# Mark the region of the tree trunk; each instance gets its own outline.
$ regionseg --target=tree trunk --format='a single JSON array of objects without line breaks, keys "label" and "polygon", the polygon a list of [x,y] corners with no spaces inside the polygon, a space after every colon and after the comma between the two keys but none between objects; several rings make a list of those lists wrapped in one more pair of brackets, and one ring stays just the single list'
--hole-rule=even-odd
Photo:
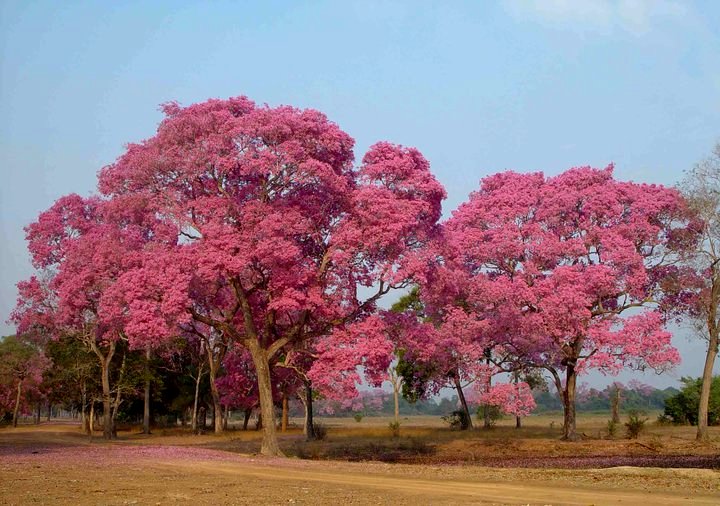
[{"label": "tree trunk", "polygon": [[568,364],[566,372],[566,384],[562,395],[563,399],[564,416],[563,433],[562,440],[573,441],[577,441],[579,437],[576,431],[576,407],[575,403],[576,389],[576,383],[577,377],[574,365]]},{"label": "tree trunk", "polygon": [[461,407],[465,414],[467,422],[467,426],[461,426],[462,429],[472,429],[473,427],[472,419],[466,399],[463,392],[461,383],[459,378],[456,373],[454,376],[454,382],[457,393],[458,391],[458,396],[461,403]]},{"label": "tree trunk", "polygon": [[393,385],[394,409],[394,422],[399,426],[400,421],[399,404],[399,382],[394,380]]},{"label": "tree trunk", "polygon": [[252,414],[252,408],[248,408],[244,410],[243,429],[245,431],[247,431],[248,424]]},{"label": "tree trunk", "polygon": [[211,394],[213,405],[213,414],[212,416],[214,432],[217,433],[223,433],[222,420],[220,413],[221,408],[220,401],[220,395],[216,383],[218,365],[215,361],[212,350],[209,346],[207,349],[209,369]]},{"label": "tree trunk", "polygon": [[12,420],[13,427],[17,427],[18,421],[20,403],[22,388],[22,384],[23,380],[21,378],[18,382],[14,409],[13,414],[13,422]]},{"label": "tree trunk", "polygon": [[198,425],[198,432],[204,432],[204,431],[206,427],[207,410],[205,406],[204,405],[199,408]]},{"label": "tree trunk", "polygon": [[[515,426],[516,429],[520,429],[522,425],[520,416],[516,415],[515,420],[516,423]],[[516,370],[514,373],[514,382],[517,389],[517,385],[519,382],[519,372]]]},{"label": "tree trunk", "polygon": [[51,421],[52,415],[52,405],[48,400],[47,407],[47,417],[46,421],[49,422]]},{"label": "tree trunk", "polygon": [[146,357],[145,370],[144,401],[143,420],[143,434],[150,434],[150,393],[151,385],[150,370],[151,350],[149,346],[146,350],[145,359]]},{"label": "tree trunk", "polygon": [[80,408],[81,416],[81,422],[83,430],[86,434],[89,434],[89,421],[86,413],[88,408],[87,401],[87,393],[86,384],[83,379],[81,386],[81,410]]},{"label": "tree trunk", "polygon": [[94,431],[94,417],[95,419],[94,404],[95,404],[94,399],[92,399],[90,404],[89,421],[89,436],[92,441],[92,439]]},{"label": "tree trunk", "polygon": [[103,413],[103,438],[107,440],[113,439],[112,438],[111,392],[110,390],[109,367],[109,362],[106,361],[102,361],[102,391]]},{"label": "tree trunk", "polygon": [[709,441],[708,422],[708,417],[710,390],[712,382],[712,375],[715,361],[718,351],[718,339],[719,329],[710,327],[710,337],[703,372],[701,389],[699,402],[698,421],[696,439],[699,441]]},{"label": "tree trunk", "polygon": [[39,401],[36,404],[35,409],[34,418],[34,422],[35,426],[40,424],[41,412],[41,405]]},{"label": "tree trunk", "polygon": [[611,410],[612,422],[616,424],[620,423],[620,388],[616,384],[613,394],[613,398],[611,402]]},{"label": "tree trunk", "polygon": [[216,385],[211,388],[213,405],[212,416],[212,424],[214,433],[218,434],[223,432],[222,413],[222,407],[220,403],[220,396]]},{"label": "tree trunk", "polygon": [[193,408],[191,420],[191,427],[193,432],[197,432],[198,412],[199,392],[201,380],[203,374],[203,370],[204,364],[201,363],[199,367],[197,376],[196,381]]},{"label": "tree trunk", "polygon": [[303,403],[305,410],[304,432],[307,440],[309,441],[315,439],[315,434],[313,416],[313,409],[312,386],[311,382],[309,380],[305,380],[305,395]]},{"label": "tree trunk", "polygon": [[122,386],[126,369],[126,361],[127,353],[124,352],[117,381],[116,396],[112,405],[111,424],[111,434],[113,439],[117,437],[116,418],[122,401]]},{"label": "tree trunk", "polygon": [[100,361],[101,369],[102,400],[103,404],[103,438],[109,441],[112,437],[111,397],[109,372],[111,361],[115,352],[116,344],[115,340],[110,342],[107,354],[103,354],[94,339],[90,341],[90,346]]},{"label": "tree trunk", "polygon": [[281,425],[281,429],[282,433],[287,432],[288,427],[289,409],[288,402],[288,398],[287,394],[283,391],[282,400],[282,408]]},{"label": "tree trunk", "polygon": [[262,349],[258,343],[253,343],[249,346],[257,376],[258,388],[261,414],[264,421],[263,428],[263,437],[260,454],[267,456],[284,456],[278,444],[275,422],[275,413],[272,395],[271,379],[269,362],[267,351]]}]

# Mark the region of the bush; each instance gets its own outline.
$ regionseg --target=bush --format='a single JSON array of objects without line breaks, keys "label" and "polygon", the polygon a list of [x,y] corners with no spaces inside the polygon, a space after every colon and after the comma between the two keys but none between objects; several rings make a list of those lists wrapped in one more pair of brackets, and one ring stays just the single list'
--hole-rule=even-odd
[{"label": "bush", "polygon": [[[489,416],[490,426],[494,426],[499,419],[500,421],[503,417],[503,413],[499,406],[491,405],[487,406]],[[480,405],[477,410],[477,417],[478,421],[484,423],[484,413],[485,405]]]},{"label": "bush", "polygon": [[470,422],[468,418],[467,413],[463,410],[454,410],[451,414],[441,417],[443,421],[449,424],[451,429],[456,430],[458,429],[463,430],[469,428]]},{"label": "bush", "polygon": [[[680,379],[684,385],[679,393],[665,400],[665,404],[664,415],[670,419],[676,424],[682,424],[697,425],[698,420],[699,400],[702,382],[701,378],[695,378],[684,377]],[[708,425],[716,425],[720,424],[720,376],[715,376],[712,381],[710,395],[708,414]]]},{"label": "bush", "polygon": [[363,418],[363,414],[361,413],[355,413],[353,416],[354,420],[359,423]]},{"label": "bush", "polygon": [[395,421],[388,423],[388,427],[391,433],[392,437],[397,438],[399,437],[400,433],[400,423],[396,421]]},{"label": "bush", "polygon": [[313,425],[314,433],[314,439],[317,440],[323,440],[326,438],[328,430],[326,426],[324,424],[317,422],[316,421]]},{"label": "bush", "polygon": [[613,420],[608,420],[607,425],[607,430],[608,436],[612,438],[616,435],[617,431],[617,427],[618,423]]},{"label": "bush", "polygon": [[645,422],[649,419],[645,418],[641,418],[642,412],[632,411],[629,414],[629,419],[625,424],[627,431],[627,435],[628,439],[637,439],[640,434],[645,428]]}]

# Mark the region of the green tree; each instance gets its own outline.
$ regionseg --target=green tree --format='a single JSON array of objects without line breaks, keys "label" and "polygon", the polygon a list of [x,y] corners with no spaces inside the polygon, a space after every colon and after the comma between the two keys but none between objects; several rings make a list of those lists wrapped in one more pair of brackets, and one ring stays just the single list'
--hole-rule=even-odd
[{"label": "green tree", "polygon": [[[670,418],[674,423],[681,424],[699,425],[699,408],[703,383],[702,378],[697,378],[683,377],[681,380],[684,386],[679,393],[666,399],[664,412],[665,416]],[[716,425],[720,423],[720,376],[714,376],[712,380],[709,391],[707,412],[708,414],[706,422],[710,425]]]}]

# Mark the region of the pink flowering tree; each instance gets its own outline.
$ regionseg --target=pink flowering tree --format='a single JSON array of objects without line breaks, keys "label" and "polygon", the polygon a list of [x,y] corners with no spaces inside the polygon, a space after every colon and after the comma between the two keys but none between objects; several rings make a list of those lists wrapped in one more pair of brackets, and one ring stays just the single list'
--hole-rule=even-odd
[{"label": "pink flowering tree", "polygon": [[498,407],[503,413],[517,417],[526,417],[534,410],[536,406],[530,386],[525,382],[515,382],[505,383],[503,382],[494,384],[488,389],[476,390],[475,401],[480,404]]},{"label": "pink flowering tree", "polygon": [[[126,339],[125,328],[128,316],[120,310],[114,293],[111,289],[123,273],[140,265],[140,255],[145,244],[151,241],[175,240],[172,234],[167,235],[167,228],[156,220],[146,201],[131,196],[109,201],[97,197],[85,198],[73,194],[61,198],[49,209],[41,214],[36,222],[25,228],[33,263],[36,268],[53,273],[44,279],[34,277],[18,284],[19,295],[17,306],[12,316],[19,332],[34,335],[46,334],[58,338],[64,335],[72,335],[94,353],[100,363],[105,439],[113,438],[113,420],[120,402],[120,388],[116,389],[114,401],[111,397],[111,367],[120,341]],[[153,339],[141,341],[130,339],[131,347],[144,346]]]},{"label": "pink flowering tree", "polygon": [[259,406],[259,399],[257,387],[257,381],[249,354],[246,349],[237,347],[228,352],[223,362],[223,375],[216,379],[217,390],[220,394],[220,402],[226,409],[239,409],[245,413],[244,429],[246,429],[252,411]]},{"label": "pink flowering tree", "polygon": [[44,372],[52,365],[40,348],[31,341],[23,337],[7,336],[0,341],[0,411],[12,411],[12,421],[13,427],[17,426],[19,414],[28,410],[28,400],[32,397],[38,397],[42,395],[41,391]]},{"label": "pink flowering tree", "polygon": [[[210,327],[249,351],[257,377],[259,399],[263,420],[274,420],[270,368],[292,349],[373,313],[377,300],[393,287],[404,286],[407,253],[420,247],[433,232],[445,191],[430,173],[428,163],[417,150],[380,142],[370,149],[359,168],[353,167],[353,140],[320,112],[286,107],[259,107],[244,97],[210,101],[183,108],[173,103],[164,106],[165,118],[154,137],[130,146],[124,155],[100,173],[100,190],[111,198],[134,195],[157,203],[159,216],[177,230],[181,239],[177,245],[153,249],[152,259],[123,279],[124,308],[130,320],[126,332],[139,338],[150,334],[175,335],[178,326],[197,322]],[[281,455],[273,423],[265,423],[261,454]]]},{"label": "pink flowering tree", "polygon": [[577,168],[548,179],[539,173],[523,174],[507,172],[484,178],[481,185],[445,224],[439,269],[427,279],[446,291],[445,299],[453,302],[443,312],[451,315],[456,329],[464,328],[487,348],[501,347],[527,366],[545,368],[551,374],[564,404],[564,439],[576,440],[575,417],[576,375],[593,368],[612,375],[624,367],[666,369],[679,361],[679,355],[671,343],[671,335],[663,327],[664,280],[667,268],[691,242],[688,226],[689,212],[677,191],[659,186],[615,181],[610,167],[604,170]]}]

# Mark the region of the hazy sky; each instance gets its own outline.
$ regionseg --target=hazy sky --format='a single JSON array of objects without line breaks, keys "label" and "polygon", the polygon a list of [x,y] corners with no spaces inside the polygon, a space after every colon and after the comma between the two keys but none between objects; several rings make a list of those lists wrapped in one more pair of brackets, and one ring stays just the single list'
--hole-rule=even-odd
[{"label": "hazy sky", "polygon": [[[679,2],[659,0],[514,0],[491,2],[383,2],[379,1],[245,2],[42,2],[0,1],[0,204],[0,315],[4,321],[15,303],[15,282],[32,274],[21,229],[62,194],[93,192],[97,171],[121,154],[125,143],[150,137],[161,117],[157,105],[174,99],[185,105],[208,98],[246,95],[260,103],[319,108],[357,140],[357,158],[375,141],[384,139],[420,148],[447,189],[446,216],[477,187],[480,177],[507,169],[554,174],[576,165],[604,166],[614,161],[618,178],[673,185],[692,164],[708,154],[720,135],[720,4],[716,2]],[[675,339],[685,362],[672,376],[639,376],[654,385],[672,385],[680,375],[700,375],[704,347],[680,330]],[[13,333],[13,328],[3,323],[0,334]]]}]

